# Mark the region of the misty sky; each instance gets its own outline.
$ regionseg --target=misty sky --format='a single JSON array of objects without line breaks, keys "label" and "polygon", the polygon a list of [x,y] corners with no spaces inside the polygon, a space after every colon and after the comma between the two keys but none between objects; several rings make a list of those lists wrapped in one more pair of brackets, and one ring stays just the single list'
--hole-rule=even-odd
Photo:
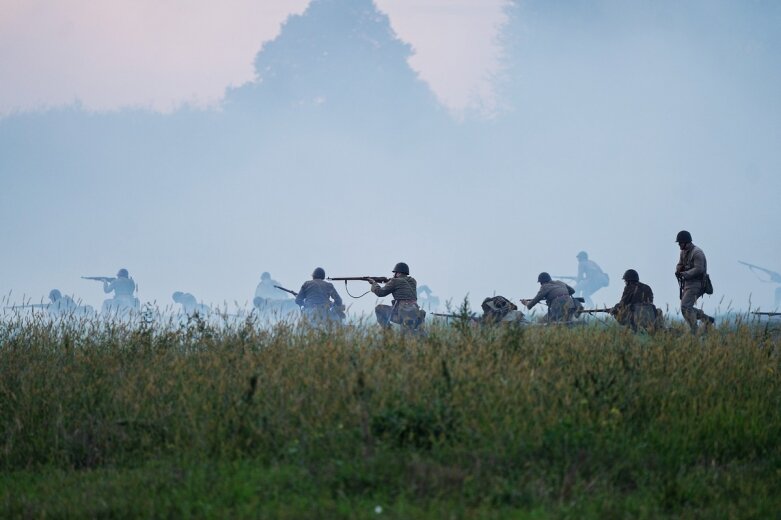
[{"label": "misty sky", "polygon": [[[781,250],[777,227],[781,213],[781,4],[764,0],[506,2],[325,0],[210,3],[176,2],[13,2],[5,3],[0,28],[0,223],[7,246],[0,250],[0,293],[41,300],[54,286],[97,307],[104,298],[99,284],[79,280],[80,275],[111,275],[126,266],[139,284],[141,300],[169,304],[172,291],[189,291],[205,302],[248,302],[263,270],[295,290],[319,264],[331,275],[386,275],[397,261],[407,261],[420,284],[429,284],[441,299],[470,297],[476,303],[495,292],[516,300],[534,295],[538,273],[575,274],[577,252],[584,249],[611,275],[611,286],[595,294],[595,302],[613,305],[621,295],[623,270],[634,267],[653,288],[659,304],[677,307],[675,234],[685,227],[706,253],[717,294],[704,300],[706,309],[772,305],[774,284],[762,284],[736,260],[746,260],[781,272]],[[365,297],[354,308],[368,311],[375,300]]]}]

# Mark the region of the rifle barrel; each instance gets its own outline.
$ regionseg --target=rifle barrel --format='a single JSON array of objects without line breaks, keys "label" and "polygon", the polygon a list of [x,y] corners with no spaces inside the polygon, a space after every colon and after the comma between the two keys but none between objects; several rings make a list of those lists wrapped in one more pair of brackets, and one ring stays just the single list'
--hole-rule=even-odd
[{"label": "rifle barrel", "polygon": [[294,291],[281,286],[275,285],[273,286],[278,289],[293,295],[294,296],[298,296],[298,293]]}]

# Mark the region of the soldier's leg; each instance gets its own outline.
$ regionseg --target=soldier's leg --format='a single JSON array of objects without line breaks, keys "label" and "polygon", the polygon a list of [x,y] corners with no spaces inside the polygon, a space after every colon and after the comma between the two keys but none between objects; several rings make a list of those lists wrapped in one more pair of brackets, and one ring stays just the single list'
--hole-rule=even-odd
[{"label": "soldier's leg", "polygon": [[556,322],[565,321],[565,298],[557,298],[552,302],[548,309],[547,318],[547,322],[551,323]]},{"label": "soldier's leg", "polygon": [[698,311],[695,307],[696,300],[700,297],[700,292],[698,288],[684,288],[683,294],[681,300],[681,312],[683,317],[690,327],[692,334],[695,334],[697,330]]},{"label": "soldier's leg", "polygon": [[384,327],[390,327],[390,322],[393,309],[391,306],[387,305],[380,304],[375,307],[375,312],[378,324]]}]

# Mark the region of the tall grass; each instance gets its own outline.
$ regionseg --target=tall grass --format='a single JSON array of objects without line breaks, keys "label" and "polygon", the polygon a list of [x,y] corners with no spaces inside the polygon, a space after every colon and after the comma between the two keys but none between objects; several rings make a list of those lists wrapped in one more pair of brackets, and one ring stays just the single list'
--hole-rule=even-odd
[{"label": "tall grass", "polygon": [[[9,317],[0,322],[0,482],[6,514],[102,514],[145,505],[163,514],[241,513],[248,503],[258,510],[299,516],[314,507],[332,507],[333,516],[360,516],[352,506],[375,501],[383,498],[386,514],[424,516],[445,510],[467,516],[517,510],[567,516],[761,515],[781,510],[781,389],[779,339],[773,331],[741,323],[696,338],[674,330],[653,336],[635,335],[620,327],[526,328],[431,327],[425,337],[411,336],[360,325],[329,331],[310,330],[285,322],[263,329],[250,320],[218,327],[195,319],[182,326],[161,326],[148,319],[132,325],[94,320],[77,323]],[[100,501],[78,501],[85,482],[97,475],[138,495],[133,503],[106,490]],[[158,501],[146,495],[147,479],[162,478]],[[233,496],[244,485],[227,486],[239,473],[258,485]],[[213,497],[212,509],[191,509],[195,497]],[[185,497],[173,482],[187,482],[199,492]],[[223,476],[218,486],[203,475],[206,467]],[[40,486],[55,481],[63,493],[53,495]],[[178,478],[159,468],[184,468]]]}]

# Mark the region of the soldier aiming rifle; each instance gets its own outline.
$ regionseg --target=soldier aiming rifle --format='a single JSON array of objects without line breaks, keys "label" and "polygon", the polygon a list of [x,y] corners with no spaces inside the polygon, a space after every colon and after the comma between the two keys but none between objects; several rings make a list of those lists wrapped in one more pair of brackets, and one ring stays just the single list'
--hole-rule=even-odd
[{"label": "soldier aiming rifle", "polygon": [[[336,277],[327,279],[334,281],[344,281],[346,286],[348,281],[365,281],[371,284],[371,289],[359,297],[372,292],[380,297],[392,295],[394,299],[391,306],[380,304],[375,307],[376,320],[382,327],[389,328],[391,323],[400,324],[405,330],[412,331],[417,330],[425,319],[426,311],[419,307],[417,301],[417,281],[410,274],[409,266],[403,262],[399,262],[393,267],[393,278],[381,277]],[[348,292],[349,296],[355,297]]]}]

